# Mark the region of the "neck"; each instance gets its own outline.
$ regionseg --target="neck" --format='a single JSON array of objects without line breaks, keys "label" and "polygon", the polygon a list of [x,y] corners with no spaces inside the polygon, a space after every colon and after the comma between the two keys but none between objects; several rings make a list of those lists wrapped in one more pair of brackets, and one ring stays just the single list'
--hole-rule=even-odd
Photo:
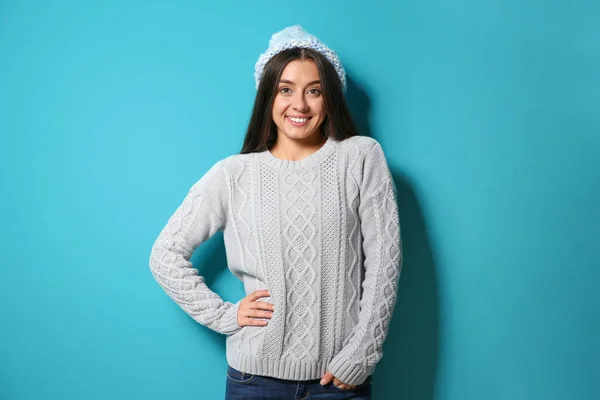
[{"label": "neck", "polygon": [[291,139],[282,134],[278,133],[277,140],[270,150],[275,157],[285,160],[294,161],[300,160],[306,157],[321,148],[327,140],[319,131],[308,137],[301,139]]}]

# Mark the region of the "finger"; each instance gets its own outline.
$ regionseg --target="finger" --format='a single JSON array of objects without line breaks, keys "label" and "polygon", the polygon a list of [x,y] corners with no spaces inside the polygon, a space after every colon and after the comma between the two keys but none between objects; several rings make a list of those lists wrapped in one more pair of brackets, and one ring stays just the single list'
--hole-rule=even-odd
[{"label": "finger", "polygon": [[274,309],[274,305],[271,303],[260,301],[255,301],[249,304],[249,308],[254,309],[268,310],[273,311]]},{"label": "finger", "polygon": [[336,387],[338,387],[342,385],[343,385],[343,381],[342,383],[337,377],[336,379],[335,376],[333,382]]},{"label": "finger", "polygon": [[345,384],[342,382],[338,380],[339,384],[335,384],[336,387],[341,390],[349,390],[354,388],[357,386]]},{"label": "finger", "polygon": [[272,315],[273,313],[269,311],[262,311],[254,310],[250,310],[246,316],[252,318],[268,318],[268,319],[272,318]]},{"label": "finger", "polygon": [[238,315],[242,318],[255,319],[260,319],[264,318],[271,319],[273,314],[274,313],[270,311],[266,311],[247,309],[241,309],[238,311]]},{"label": "finger", "polygon": [[267,325],[268,321],[262,319],[244,318],[241,321],[240,327],[241,326],[263,326]]},{"label": "finger", "polygon": [[269,318],[273,315],[273,311],[268,309],[266,310],[252,308],[248,305],[244,305],[239,308],[238,312],[241,316],[245,317],[258,318],[264,318],[268,317]]},{"label": "finger", "polygon": [[333,378],[333,376],[331,372],[327,371],[326,372],[323,376],[320,382],[321,385],[325,385],[330,383]]},{"label": "finger", "polygon": [[266,290],[258,290],[251,293],[247,296],[245,297],[249,300],[253,302],[261,298],[266,297],[270,297],[270,295],[269,291],[265,289]]}]

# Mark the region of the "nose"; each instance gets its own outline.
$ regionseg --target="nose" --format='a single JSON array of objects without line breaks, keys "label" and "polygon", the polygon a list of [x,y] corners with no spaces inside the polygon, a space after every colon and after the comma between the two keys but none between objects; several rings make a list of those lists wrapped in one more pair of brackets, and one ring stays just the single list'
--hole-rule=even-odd
[{"label": "nose", "polygon": [[308,109],[308,105],[306,101],[305,96],[303,92],[300,92],[294,96],[293,107],[296,110],[300,112],[306,112]]}]

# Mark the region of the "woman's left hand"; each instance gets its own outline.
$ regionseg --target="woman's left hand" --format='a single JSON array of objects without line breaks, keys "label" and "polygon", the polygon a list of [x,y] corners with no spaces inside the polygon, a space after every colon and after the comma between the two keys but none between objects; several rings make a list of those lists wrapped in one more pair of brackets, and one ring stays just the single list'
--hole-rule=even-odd
[{"label": "woman's left hand", "polygon": [[338,389],[343,390],[351,389],[357,387],[354,385],[349,385],[344,383],[335,377],[334,377],[332,373],[328,371],[326,371],[326,372],[321,379],[320,383],[321,385],[325,385],[329,384],[333,379],[333,383]]}]

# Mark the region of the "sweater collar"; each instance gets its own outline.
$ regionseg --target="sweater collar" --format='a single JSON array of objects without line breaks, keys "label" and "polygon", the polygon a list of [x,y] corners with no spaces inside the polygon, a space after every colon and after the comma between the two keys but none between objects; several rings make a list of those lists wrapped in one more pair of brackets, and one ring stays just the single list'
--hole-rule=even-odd
[{"label": "sweater collar", "polygon": [[319,149],[300,160],[293,161],[291,160],[286,160],[275,157],[268,149],[259,153],[258,154],[259,158],[267,164],[276,168],[294,169],[301,168],[313,168],[318,166],[323,159],[324,159],[334,151],[338,142],[337,140],[329,136],[326,141]]}]

